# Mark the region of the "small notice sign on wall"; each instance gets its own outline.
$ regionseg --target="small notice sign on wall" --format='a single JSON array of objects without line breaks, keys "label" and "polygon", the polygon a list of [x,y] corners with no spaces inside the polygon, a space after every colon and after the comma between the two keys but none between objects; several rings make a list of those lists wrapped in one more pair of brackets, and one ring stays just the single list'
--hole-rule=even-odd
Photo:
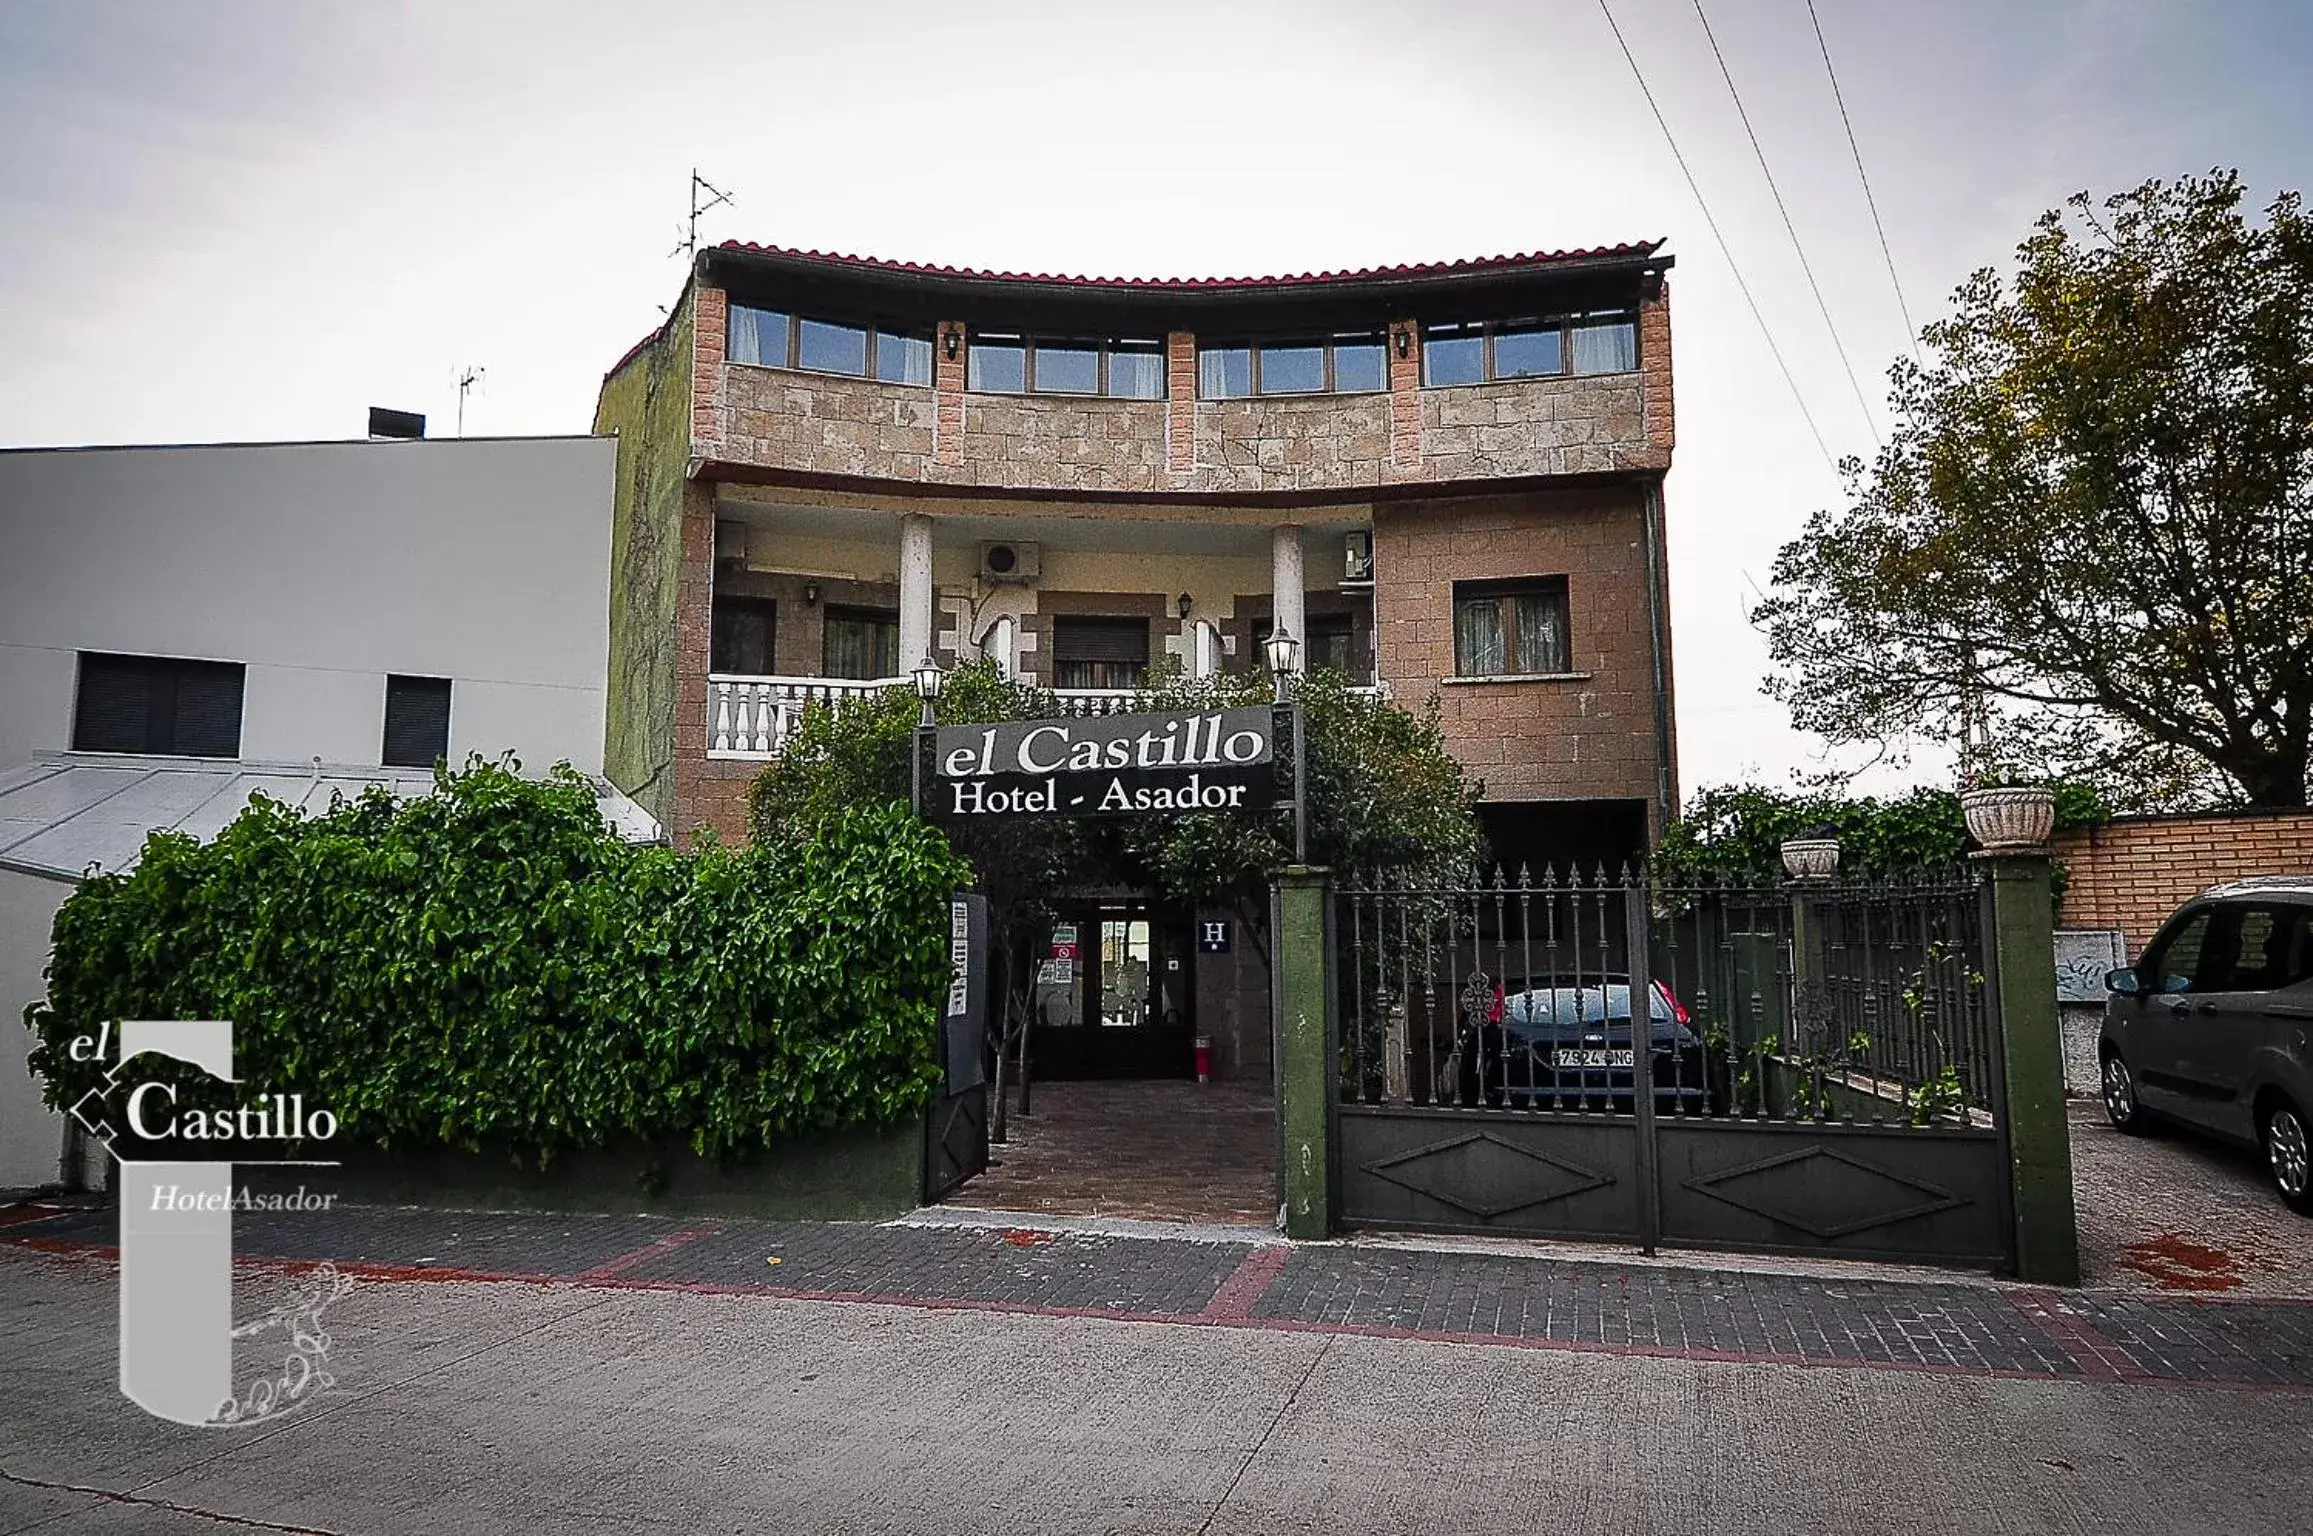
[{"label": "small notice sign on wall", "polygon": [[1231,949],[1231,923],[1227,920],[1209,920],[1198,923],[1198,949],[1204,953],[1229,953]]}]

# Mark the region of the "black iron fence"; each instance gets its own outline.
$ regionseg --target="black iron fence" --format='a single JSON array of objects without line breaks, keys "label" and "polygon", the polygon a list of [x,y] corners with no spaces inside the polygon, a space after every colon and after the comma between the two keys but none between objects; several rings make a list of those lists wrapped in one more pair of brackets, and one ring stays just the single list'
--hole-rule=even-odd
[{"label": "black iron fence", "polygon": [[[1456,889],[1375,884],[1342,889],[1336,919],[1341,1098],[1344,1103],[1545,1112],[1632,1113],[1642,1082],[1658,1116],[1987,1127],[1996,1108],[1998,1050],[1985,992],[1980,886],[1964,870],[1887,881],[1772,885],[1649,885],[1632,870],[1492,871]],[[1635,988],[1629,959],[1636,946],[1649,955]]]}]

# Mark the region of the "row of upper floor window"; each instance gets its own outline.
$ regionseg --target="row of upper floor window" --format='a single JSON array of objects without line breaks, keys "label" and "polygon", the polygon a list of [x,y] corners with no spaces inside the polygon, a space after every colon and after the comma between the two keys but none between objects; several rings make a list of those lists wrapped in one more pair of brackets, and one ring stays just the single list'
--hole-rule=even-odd
[{"label": "row of upper floor window", "polygon": [[[1519,579],[1457,582],[1452,586],[1455,675],[1468,678],[1565,675],[1572,667],[1567,579],[1563,574]],[[1052,619],[1050,685],[1076,689],[1121,689],[1142,687],[1151,654],[1151,621],[1146,618],[1066,615]],[[848,679],[890,678],[900,673],[897,611],[831,607],[825,610],[820,675]],[[710,672],[739,675],[770,675],[779,672],[777,605],[775,599],[718,593],[712,598]],[[1307,665],[1362,679],[1373,674],[1369,638],[1359,644],[1349,614],[1311,614],[1303,637]],[[1247,657],[1258,654],[1271,620],[1256,620]]]},{"label": "row of upper floor window", "polygon": [[[1421,383],[1428,388],[1532,378],[1629,372],[1639,367],[1636,319],[1627,311],[1602,311],[1567,316],[1422,325],[1419,332]],[[1166,394],[1166,348],[1161,337],[1081,338],[974,330],[964,344],[967,390],[1160,400]],[[934,337],[918,329],[834,321],[732,303],[725,356],[732,362],[927,386],[932,382]],[[1203,399],[1379,392],[1389,389],[1389,334],[1377,331],[1198,344],[1198,395]]]},{"label": "row of upper floor window", "polygon": [[[232,759],[240,757],[246,669],[241,663],[154,656],[84,653],[80,654],[71,741],[73,751],[169,755]],[[380,763],[384,766],[429,767],[447,755],[453,684],[445,678],[387,675],[384,680]]]}]

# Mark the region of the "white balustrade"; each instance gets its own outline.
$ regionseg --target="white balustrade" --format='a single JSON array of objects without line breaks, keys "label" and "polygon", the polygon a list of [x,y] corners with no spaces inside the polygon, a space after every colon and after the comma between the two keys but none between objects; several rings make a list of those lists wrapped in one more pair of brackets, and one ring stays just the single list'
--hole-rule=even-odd
[{"label": "white balustrade", "polygon": [[773,757],[799,726],[805,711],[815,703],[833,709],[893,687],[912,688],[912,680],[905,677],[860,680],[835,678],[719,675],[709,676],[707,757],[756,759]]},{"label": "white balustrade", "polygon": [[[807,709],[817,704],[834,710],[892,688],[913,689],[912,679],[905,676],[866,680],[789,676],[750,676],[714,674],[708,678],[708,758],[765,759],[775,756],[797,729]],[[1140,694],[1124,689],[1053,689],[1058,714],[1071,718],[1094,718],[1131,712]],[[1354,691],[1388,696],[1386,687],[1365,687]]]},{"label": "white balustrade", "polygon": [[1052,690],[1060,715],[1079,719],[1128,713],[1139,694],[1134,690],[1104,689],[1057,689]]}]

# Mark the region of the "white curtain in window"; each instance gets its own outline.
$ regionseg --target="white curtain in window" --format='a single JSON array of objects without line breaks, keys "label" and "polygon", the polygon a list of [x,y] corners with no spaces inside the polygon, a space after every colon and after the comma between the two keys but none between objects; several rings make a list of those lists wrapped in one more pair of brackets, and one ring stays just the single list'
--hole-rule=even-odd
[{"label": "white curtain in window", "polygon": [[1572,371],[1577,374],[1625,372],[1636,369],[1635,326],[1627,321],[1599,325],[1577,326],[1572,329]]},{"label": "white curtain in window", "polygon": [[1506,670],[1507,660],[1498,604],[1494,598],[1467,600],[1457,605],[1455,614],[1457,670],[1463,676],[1496,675]]},{"label": "white curtain in window", "polygon": [[1199,393],[1202,398],[1226,398],[1229,394],[1227,368],[1228,354],[1219,350],[1208,350],[1199,355]]},{"label": "white curtain in window", "polygon": [[1109,393],[1113,396],[1132,398],[1160,398],[1163,393],[1164,358],[1161,353],[1125,352],[1111,351],[1109,358]]},{"label": "white curtain in window", "polygon": [[1567,670],[1564,655],[1564,637],[1558,605],[1553,597],[1542,595],[1524,595],[1515,599],[1517,634],[1516,650],[1519,670],[1526,673],[1553,673]]}]

